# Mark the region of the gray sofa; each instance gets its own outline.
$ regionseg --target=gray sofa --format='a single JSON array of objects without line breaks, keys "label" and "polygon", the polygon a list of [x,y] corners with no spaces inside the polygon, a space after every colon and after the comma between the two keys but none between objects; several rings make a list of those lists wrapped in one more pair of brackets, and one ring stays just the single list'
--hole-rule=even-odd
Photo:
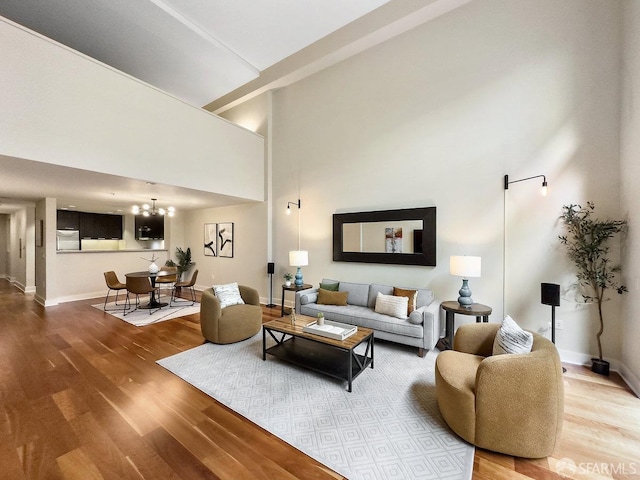
[{"label": "gray sofa", "polygon": [[[432,290],[426,289],[413,289],[418,291],[416,302],[416,309],[406,320],[375,312],[375,303],[378,292],[387,295],[392,295],[394,287],[380,284],[373,284],[355,283],[324,279],[321,284],[332,284],[339,283],[338,291],[348,292],[347,305],[343,306],[317,304],[318,294],[318,288],[297,291],[295,296],[296,312],[300,314],[316,317],[318,312],[322,312],[327,320],[350,324],[373,329],[375,338],[418,347],[418,355],[422,357],[426,351],[434,347],[440,336],[440,301],[435,300]],[[409,289],[412,287],[401,287]]]}]

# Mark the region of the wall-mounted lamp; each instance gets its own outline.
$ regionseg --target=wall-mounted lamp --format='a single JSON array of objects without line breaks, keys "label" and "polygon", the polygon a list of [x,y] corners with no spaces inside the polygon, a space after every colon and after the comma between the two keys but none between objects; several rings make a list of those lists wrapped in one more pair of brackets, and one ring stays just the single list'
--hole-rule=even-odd
[{"label": "wall-mounted lamp", "polygon": [[545,175],[538,175],[512,181],[509,181],[509,176],[504,174],[504,180],[503,185],[504,189],[503,206],[503,274],[503,316],[506,315],[506,288],[507,290],[506,281],[507,259],[507,254],[506,250],[507,244],[507,192],[510,184],[526,181],[538,178],[542,178],[541,193],[543,196],[547,196],[547,183]]},{"label": "wall-mounted lamp", "polygon": [[541,190],[541,194],[546,197],[547,193],[547,183],[545,175],[539,175],[525,178],[513,181],[509,181],[508,175],[504,175],[504,190],[508,190],[509,184],[521,182],[537,178],[543,178]]},{"label": "wall-mounted lamp", "polygon": [[291,214],[291,210],[290,206],[293,205],[298,207],[299,210],[301,207],[301,201],[299,198],[297,202],[288,202],[287,207],[286,214],[289,215]]},{"label": "wall-mounted lamp", "polygon": [[[308,265],[308,251],[302,251],[300,239],[301,231],[301,226],[300,224],[301,216],[299,212],[298,217],[298,249],[289,252],[289,265],[297,267],[297,270],[295,276],[295,285],[300,288],[303,284],[303,277],[301,267]],[[291,210],[291,205],[297,206],[299,211],[301,207],[301,201],[299,198],[297,202],[288,202],[286,214],[290,216]]]}]

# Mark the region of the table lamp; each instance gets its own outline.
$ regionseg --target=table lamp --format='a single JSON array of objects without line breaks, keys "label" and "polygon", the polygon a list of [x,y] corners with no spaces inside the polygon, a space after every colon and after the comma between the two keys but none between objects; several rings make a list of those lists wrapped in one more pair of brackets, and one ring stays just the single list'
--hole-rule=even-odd
[{"label": "table lamp", "polygon": [[302,266],[308,266],[308,251],[296,250],[298,251],[289,251],[289,265],[297,267],[297,270],[295,276],[295,284],[298,288],[303,285],[303,277],[301,269]]},{"label": "table lamp", "polygon": [[459,292],[458,303],[463,307],[469,307],[473,302],[472,293],[468,285],[468,278],[481,277],[481,257],[473,256],[450,256],[450,274],[456,276],[462,277],[462,286]]}]

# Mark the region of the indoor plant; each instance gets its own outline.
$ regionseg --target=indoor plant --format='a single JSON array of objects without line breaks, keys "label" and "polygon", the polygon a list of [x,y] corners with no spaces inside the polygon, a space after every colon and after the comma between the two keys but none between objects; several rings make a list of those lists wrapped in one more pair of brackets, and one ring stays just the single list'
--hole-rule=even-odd
[{"label": "indoor plant", "polygon": [[287,272],[283,275],[285,282],[286,287],[287,286],[290,286],[293,278],[293,276],[291,273]]},{"label": "indoor plant", "polygon": [[616,275],[622,268],[618,265],[612,265],[609,256],[609,247],[606,243],[617,234],[626,230],[627,222],[623,220],[599,220],[592,217],[595,206],[592,202],[588,202],[586,207],[571,204],[563,206],[561,218],[567,231],[567,235],[559,236],[560,241],[566,247],[569,258],[577,268],[578,285],[583,288],[581,294],[585,303],[593,303],[597,305],[599,318],[599,329],[596,335],[599,357],[592,359],[592,371],[605,375],[609,374],[609,363],[603,359],[601,339],[604,329],[604,321],[602,307],[606,290],[615,289],[619,295],[627,291],[627,287],[617,282]]},{"label": "indoor plant", "polygon": [[189,247],[185,251],[180,247],[176,247],[176,253],[178,273],[178,278],[182,280],[182,274],[190,269],[196,263],[191,261],[191,251]]}]

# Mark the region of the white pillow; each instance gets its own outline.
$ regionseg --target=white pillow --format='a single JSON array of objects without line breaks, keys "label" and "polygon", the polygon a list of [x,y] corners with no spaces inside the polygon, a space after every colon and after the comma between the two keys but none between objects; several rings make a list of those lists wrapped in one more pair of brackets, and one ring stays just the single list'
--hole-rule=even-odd
[{"label": "white pillow", "polygon": [[402,319],[407,319],[407,311],[409,298],[405,297],[386,295],[378,292],[375,304],[375,312],[388,315]]},{"label": "white pillow", "polygon": [[527,353],[531,351],[533,340],[533,335],[529,332],[523,331],[511,317],[507,315],[504,320],[501,327],[497,333],[493,345],[493,355]]},{"label": "white pillow", "polygon": [[244,302],[240,294],[239,288],[237,282],[232,283],[220,285],[214,285],[213,288],[215,296],[219,299],[222,308],[233,305],[244,304]]}]

